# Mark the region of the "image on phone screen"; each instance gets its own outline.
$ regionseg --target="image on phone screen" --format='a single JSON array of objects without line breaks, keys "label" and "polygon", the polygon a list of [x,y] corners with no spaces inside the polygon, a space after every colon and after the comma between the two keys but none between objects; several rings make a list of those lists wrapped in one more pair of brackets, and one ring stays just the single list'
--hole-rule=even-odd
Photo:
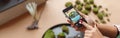
[{"label": "image on phone screen", "polygon": [[78,22],[81,18],[81,17],[78,12],[74,9],[73,8],[71,9],[65,13],[68,18],[74,23]]}]

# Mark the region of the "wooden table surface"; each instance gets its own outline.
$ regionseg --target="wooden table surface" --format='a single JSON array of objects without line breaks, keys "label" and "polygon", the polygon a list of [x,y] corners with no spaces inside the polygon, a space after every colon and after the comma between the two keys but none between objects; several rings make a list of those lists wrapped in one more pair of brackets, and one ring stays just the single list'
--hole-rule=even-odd
[{"label": "wooden table surface", "polygon": [[[39,11],[41,11],[39,7],[38,9],[40,10],[38,10],[41,15],[40,20],[39,18],[39,22],[38,26],[39,24],[39,29],[35,30],[27,30],[26,28],[31,25],[31,24],[33,21],[32,17],[28,14],[30,13],[26,13],[15,19],[14,19],[7,23],[2,25],[0,28],[0,38],[42,38],[43,33],[49,28],[57,24],[63,23],[67,23],[67,21],[65,20],[67,20],[64,15],[62,11],[65,7],[65,5],[64,7],[65,2],[70,1],[75,1],[73,0],[48,0],[44,7],[42,14],[41,12]],[[112,15],[110,17],[111,22],[108,24],[120,24],[120,19],[119,21],[120,17],[120,14],[119,16],[120,13],[119,14],[120,11],[120,4],[119,6],[120,2],[119,3],[120,0],[95,0],[95,2],[97,2],[99,4],[104,6],[104,7],[109,9],[109,11]]]}]

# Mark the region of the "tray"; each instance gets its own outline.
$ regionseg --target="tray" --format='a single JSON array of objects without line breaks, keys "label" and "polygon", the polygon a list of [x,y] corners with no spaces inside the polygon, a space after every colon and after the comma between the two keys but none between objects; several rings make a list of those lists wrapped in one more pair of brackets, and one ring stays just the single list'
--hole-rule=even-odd
[{"label": "tray", "polygon": [[[67,23],[61,23],[63,24],[59,24],[54,26],[50,28],[48,29],[50,29],[54,32],[55,36],[55,38],[57,38],[57,36],[61,31],[62,33],[62,28],[61,27],[62,25],[66,25],[69,29],[69,34],[65,34],[66,36],[66,38],[83,38],[84,35],[85,34],[79,31],[76,31],[73,27],[69,26],[71,25]],[[44,38],[44,36],[46,32],[45,32],[43,36],[41,37]]]}]

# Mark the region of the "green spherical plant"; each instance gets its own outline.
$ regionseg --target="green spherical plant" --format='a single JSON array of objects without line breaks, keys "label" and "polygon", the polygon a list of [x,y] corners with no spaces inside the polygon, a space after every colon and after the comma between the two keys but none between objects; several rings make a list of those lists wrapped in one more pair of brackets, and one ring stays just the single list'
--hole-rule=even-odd
[{"label": "green spherical plant", "polygon": [[107,18],[107,21],[110,22],[110,20],[111,19]]},{"label": "green spherical plant", "polygon": [[68,7],[73,6],[72,2],[66,2],[65,6]]},{"label": "green spherical plant", "polygon": [[75,2],[77,5],[81,4],[80,0],[76,0]]},{"label": "green spherical plant", "polygon": [[76,6],[77,10],[81,11],[82,10],[82,6],[80,5],[78,5]]},{"label": "green spherical plant", "polygon": [[92,7],[97,8],[97,5],[95,4],[92,5],[94,6]]},{"label": "green spherical plant", "polygon": [[103,20],[104,14],[102,13],[98,13],[97,16],[100,20]]},{"label": "green spherical plant", "polygon": [[62,32],[58,34],[57,37],[58,38],[66,38],[66,37],[64,32]]},{"label": "green spherical plant", "polygon": [[98,8],[102,8],[101,4],[99,7],[98,5]]},{"label": "green spherical plant", "polygon": [[99,10],[98,6],[97,8],[96,6],[94,9],[93,7],[93,12],[94,14],[98,14]]},{"label": "green spherical plant", "polygon": [[89,0],[90,5],[91,4],[94,4],[94,0]]},{"label": "green spherical plant", "polygon": [[82,0],[86,3],[89,1],[87,0]]},{"label": "green spherical plant", "polygon": [[69,32],[69,28],[67,26],[63,25],[62,27],[62,31],[66,33],[67,35]]},{"label": "green spherical plant", "polygon": [[102,10],[100,13],[102,13],[104,17],[105,15],[107,18],[106,14],[107,15],[109,14],[105,13],[106,12]]},{"label": "green spherical plant", "polygon": [[108,11],[108,8],[107,8],[104,10]]},{"label": "green spherical plant", "polygon": [[81,12],[86,15],[88,15],[90,12],[87,10],[82,10]]},{"label": "green spherical plant", "polygon": [[84,6],[86,10],[91,11],[91,5],[89,4],[87,4]]},{"label": "green spherical plant", "polygon": [[45,34],[44,38],[55,38],[55,35],[53,31],[51,30],[47,30],[45,33]]}]

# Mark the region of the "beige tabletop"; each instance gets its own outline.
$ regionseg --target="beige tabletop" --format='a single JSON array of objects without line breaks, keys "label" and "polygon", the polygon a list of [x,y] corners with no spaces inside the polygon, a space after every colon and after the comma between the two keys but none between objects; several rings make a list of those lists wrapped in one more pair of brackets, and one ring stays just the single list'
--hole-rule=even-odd
[{"label": "beige tabletop", "polygon": [[[49,28],[57,24],[63,23],[67,23],[67,21],[65,20],[67,20],[64,15],[62,11],[65,7],[65,5],[64,7],[65,2],[70,1],[75,1],[73,0],[48,0],[46,3],[46,4],[43,11],[41,15],[41,17],[39,21],[39,25],[38,23],[39,27],[39,29],[35,30],[27,30],[26,28],[31,25],[31,24],[33,20],[31,16],[27,13],[26,13],[23,15],[15,19],[10,21],[10,22],[7,23],[2,25],[0,28],[0,38],[42,38],[43,33]],[[96,0],[94,1],[98,3],[98,5],[102,5],[104,8],[108,8],[109,9],[109,13],[113,14],[110,16],[110,20],[111,20],[110,24],[120,24],[120,19],[119,21],[120,17],[120,14],[119,16],[120,13],[119,14],[120,11],[120,7],[119,3],[120,5],[120,0]]]}]

